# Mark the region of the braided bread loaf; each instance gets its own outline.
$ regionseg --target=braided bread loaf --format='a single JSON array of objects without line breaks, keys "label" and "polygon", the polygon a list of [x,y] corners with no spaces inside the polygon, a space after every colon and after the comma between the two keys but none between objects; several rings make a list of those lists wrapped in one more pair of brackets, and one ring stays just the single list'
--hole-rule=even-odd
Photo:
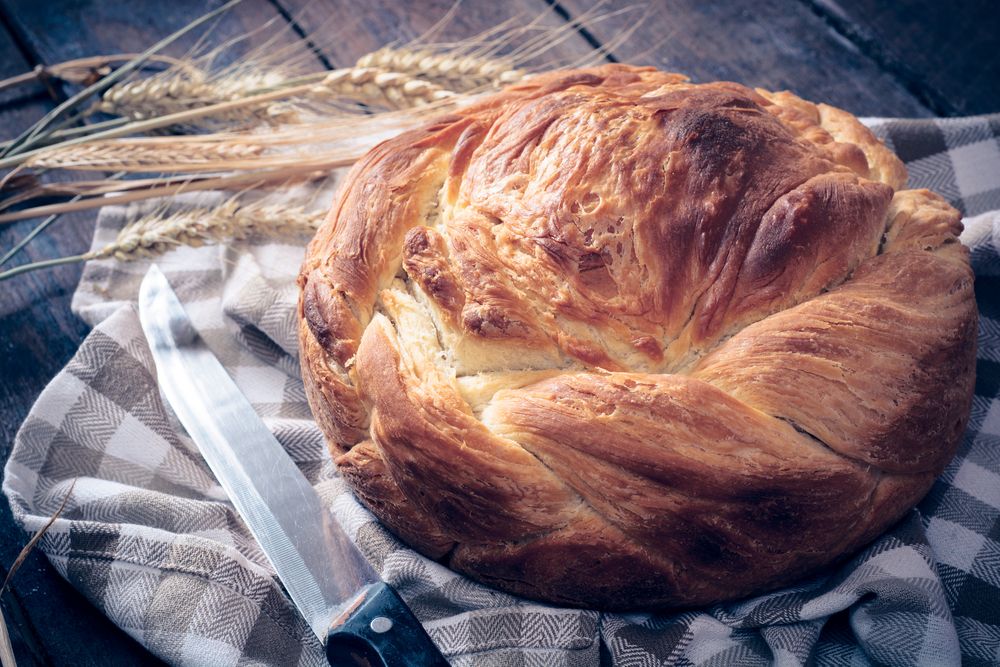
[{"label": "braided bread loaf", "polygon": [[308,397],[341,471],[361,501],[406,543],[461,572],[512,593],[558,603],[612,609],[700,605],[776,588],[862,547],[913,507],[953,455],[967,419],[973,385],[977,315],[967,251],[958,241],[959,213],[929,191],[904,190],[905,168],[852,115],[831,107],[731,83],[691,84],[684,77],[645,68],[609,65],[536,77],[375,147],[351,172],[328,219],[309,247],[300,278],[301,359]]}]

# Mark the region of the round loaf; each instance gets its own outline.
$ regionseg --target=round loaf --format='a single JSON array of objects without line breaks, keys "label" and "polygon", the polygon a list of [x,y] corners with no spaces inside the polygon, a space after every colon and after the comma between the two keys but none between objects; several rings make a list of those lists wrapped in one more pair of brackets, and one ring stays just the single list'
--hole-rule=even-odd
[{"label": "round loaf", "polygon": [[793,96],[726,83],[697,84],[655,69],[609,65],[536,77],[377,146],[352,169],[327,220],[309,246],[300,277],[301,364],[309,401],[344,477],[364,504],[397,535],[422,553],[500,590],[555,603],[609,609],[691,606],[732,599],[782,586],[861,548],[913,507],[953,455],[967,421],[973,387],[977,314],[967,250],[958,242],[959,214],[931,191],[906,190],[903,164],[849,113]]}]

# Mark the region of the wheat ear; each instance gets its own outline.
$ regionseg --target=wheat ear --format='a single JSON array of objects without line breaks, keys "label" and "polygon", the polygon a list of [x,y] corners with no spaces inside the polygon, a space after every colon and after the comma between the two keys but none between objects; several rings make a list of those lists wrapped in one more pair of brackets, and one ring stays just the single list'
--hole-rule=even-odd
[{"label": "wheat ear", "polygon": [[292,238],[312,234],[325,217],[325,213],[308,211],[302,207],[259,203],[243,204],[231,199],[214,208],[193,208],[168,215],[156,214],[147,215],[125,226],[114,241],[103,247],[83,254],[40,261],[18,266],[0,273],[0,281],[38,269],[98,259],[112,258],[125,262],[158,256],[175,247],[184,246],[199,247],[205,244],[245,240],[251,238]]},{"label": "wheat ear", "polygon": [[364,56],[355,64],[359,67],[380,69],[409,74],[451,89],[462,92],[488,86],[506,85],[521,80],[527,73],[522,69],[516,68],[510,60],[499,58],[489,58],[470,55],[455,55],[405,47],[385,47]]},{"label": "wheat ear", "polygon": [[140,121],[133,121],[121,126],[86,136],[72,138],[55,145],[27,150],[0,160],[0,169],[10,168],[33,160],[44,153],[99,140],[115,138],[188,123],[239,108],[270,102],[276,102],[300,96],[308,95],[321,100],[339,97],[392,108],[412,108],[450,100],[456,93],[403,73],[386,72],[373,68],[347,68],[330,72],[319,85],[312,83],[303,83],[255,94],[249,97],[222,102]]},{"label": "wheat ear", "polygon": [[[163,163],[165,149],[174,144],[160,145],[149,139],[125,140],[97,142],[57,148],[34,156],[27,162],[28,166],[43,168],[64,168],[68,169],[146,171]],[[176,142],[176,148],[170,157],[176,164],[191,168],[204,165],[210,168],[221,160],[248,160],[259,156],[265,151],[263,146],[248,142],[186,142]]]},{"label": "wheat ear", "polygon": [[375,67],[356,67],[336,70],[327,75],[320,84],[313,87],[311,91],[313,96],[322,99],[332,96],[348,98],[364,103],[383,106],[392,109],[406,109],[446,101],[455,96],[454,92],[434,83],[403,72],[394,72]]},{"label": "wheat ear", "polygon": [[84,254],[83,259],[98,259],[112,257],[120,261],[130,261],[159,255],[176,246],[183,245],[198,247],[204,244],[229,240],[243,240],[253,237],[275,238],[290,237],[313,233],[326,215],[321,212],[308,212],[301,207],[292,207],[275,204],[241,204],[234,200],[229,200],[217,207],[189,209],[165,216],[155,214],[143,217],[125,226],[114,241],[101,249]]},{"label": "wheat ear", "polygon": [[[288,79],[275,71],[245,72],[214,78],[199,70],[189,71],[170,71],[116,85],[105,93],[98,108],[106,113],[138,120],[153,118],[234,100],[248,98],[261,91],[277,88],[285,84]],[[289,108],[266,103],[227,110],[216,115],[211,120],[234,122],[283,122],[289,120]]]},{"label": "wheat ear", "polygon": [[[451,97],[454,93],[440,85],[405,72],[394,72],[381,67],[354,67],[336,70],[325,76],[319,83],[297,85],[276,72],[243,73],[211,80],[207,75],[171,72],[121,84],[107,91],[99,107],[101,111],[138,120],[152,119],[199,109],[208,109],[219,105],[218,110],[203,117],[209,120],[237,122],[288,122],[295,111],[287,105],[275,104],[275,96],[287,100],[306,94],[315,99],[342,98],[392,109],[402,109],[429,104]],[[245,104],[225,104],[244,100]]]}]

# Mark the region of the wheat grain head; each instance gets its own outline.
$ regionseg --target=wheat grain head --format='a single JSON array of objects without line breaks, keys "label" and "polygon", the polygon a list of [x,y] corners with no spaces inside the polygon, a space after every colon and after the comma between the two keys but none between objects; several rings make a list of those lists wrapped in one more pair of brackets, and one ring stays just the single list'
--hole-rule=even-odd
[{"label": "wheat grain head", "polygon": [[197,247],[210,243],[246,240],[252,238],[289,238],[313,233],[326,215],[321,212],[310,212],[299,206],[255,203],[243,204],[233,198],[216,207],[204,207],[188,209],[167,215],[156,213],[144,216],[124,227],[112,243],[84,255],[84,259],[114,258],[124,262],[158,256],[175,247],[183,245]]}]

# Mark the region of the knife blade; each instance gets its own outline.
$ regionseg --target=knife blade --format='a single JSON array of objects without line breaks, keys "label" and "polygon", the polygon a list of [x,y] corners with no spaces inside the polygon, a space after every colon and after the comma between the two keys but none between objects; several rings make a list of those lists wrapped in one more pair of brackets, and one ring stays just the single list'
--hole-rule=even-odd
[{"label": "knife blade", "polygon": [[144,277],[139,290],[139,318],[154,359],[161,391],[270,561],[295,606],[324,646],[331,665],[439,666],[447,664],[417,620],[392,588],[385,584],[322,503],[319,497],[198,333],[162,271],[154,264]]}]

